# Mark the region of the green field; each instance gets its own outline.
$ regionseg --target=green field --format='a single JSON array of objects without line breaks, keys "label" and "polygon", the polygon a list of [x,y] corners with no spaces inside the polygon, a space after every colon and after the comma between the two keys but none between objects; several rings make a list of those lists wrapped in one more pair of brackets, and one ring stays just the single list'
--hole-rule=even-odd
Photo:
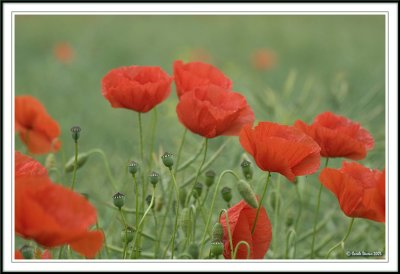
[{"label": "green field", "polygon": [[[125,172],[128,160],[140,161],[137,113],[123,109],[113,109],[101,93],[101,79],[111,69],[122,66],[135,65],[160,66],[171,75],[174,60],[187,60],[189,52],[194,49],[203,49],[209,53],[213,63],[233,81],[233,89],[245,95],[256,116],[256,121],[270,121],[292,125],[298,118],[310,124],[316,115],[328,110],[360,122],[375,138],[375,147],[361,163],[369,167],[382,169],[385,165],[385,16],[350,15],[302,16],[280,15],[202,16],[198,15],[66,16],[27,16],[17,15],[15,21],[15,95],[29,94],[38,98],[45,106],[52,117],[59,122],[62,130],[62,150],[55,155],[61,174],[51,173],[52,178],[69,187],[72,175],[62,173],[62,166],[75,152],[69,129],[78,124],[82,129],[79,148],[82,152],[97,148],[102,149],[106,155],[119,188],[127,195],[127,207],[134,208],[132,178]],[[302,210],[297,232],[296,250],[286,247],[286,239],[289,228],[286,224],[288,218],[296,218],[299,207],[298,194],[294,185],[278,174],[273,174],[271,187],[264,204],[273,225],[273,239],[266,258],[281,259],[289,258],[306,259],[310,256],[311,237],[306,235],[312,226],[318,187],[318,174],[300,178],[298,188],[302,202]],[[99,224],[107,233],[107,244],[119,250],[122,246],[119,240],[121,226],[116,218],[116,210],[106,205],[114,194],[100,155],[95,155],[78,171],[76,190],[87,194],[98,210]],[[157,130],[152,168],[161,174],[165,188],[171,183],[167,171],[158,158],[165,151],[177,154],[184,127],[179,123],[175,110],[178,99],[173,85],[171,96],[157,108]],[[322,193],[320,221],[323,225],[318,234],[316,243],[318,258],[323,258],[329,249],[344,236],[350,219],[342,213],[336,198],[325,188]],[[385,251],[385,224],[357,218],[345,248],[351,251]],[[220,137],[209,140],[208,160],[228,139],[228,144],[210,167],[219,174],[226,169],[232,169],[241,174],[240,165],[244,152],[236,137]],[[266,71],[255,70],[250,61],[251,54],[259,48],[269,48],[277,54],[277,65]],[[74,57],[68,65],[58,61],[53,54],[54,45],[61,42],[68,42],[74,51]],[[201,137],[188,132],[182,155],[182,163],[190,158],[203,142]],[[155,116],[154,111],[143,115],[146,146],[145,153],[149,155],[151,125]],[[200,163],[200,157],[188,169],[178,174],[177,180],[180,185],[195,172]],[[252,185],[260,195],[265,175],[253,164],[255,173]],[[241,199],[230,177],[226,177],[221,185],[233,187],[233,205]],[[170,217],[160,246],[165,247],[170,237],[173,221]],[[270,196],[279,189],[280,206],[276,208],[272,207]],[[148,217],[144,230],[151,234],[155,233],[153,218]],[[220,209],[227,206],[220,198],[215,205],[213,223]],[[146,254],[152,252],[153,242],[144,239],[143,248]],[[330,167],[340,167],[342,159],[330,160]],[[121,252],[110,250],[109,258],[121,258]],[[203,224],[200,217],[196,237],[200,240]],[[16,150],[27,151],[16,136]],[[337,249],[336,258],[349,259]],[[44,163],[46,156],[38,156],[38,160]],[[166,214],[158,212],[159,221]],[[102,249],[102,259],[108,256]],[[212,200],[209,194],[206,205]],[[18,239],[17,244],[22,244],[24,240]],[[53,253],[57,258],[58,248]],[[160,186],[158,194],[163,195]]]}]

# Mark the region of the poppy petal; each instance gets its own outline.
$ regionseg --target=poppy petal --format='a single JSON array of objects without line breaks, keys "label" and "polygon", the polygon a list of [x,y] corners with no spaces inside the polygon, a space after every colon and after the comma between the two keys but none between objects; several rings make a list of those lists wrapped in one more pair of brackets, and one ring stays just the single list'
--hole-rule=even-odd
[{"label": "poppy petal", "polygon": [[75,251],[79,253],[88,258],[94,258],[101,248],[103,244],[104,240],[104,235],[102,231],[98,230],[99,231],[89,231],[84,235],[78,239],[70,243],[71,248]]}]

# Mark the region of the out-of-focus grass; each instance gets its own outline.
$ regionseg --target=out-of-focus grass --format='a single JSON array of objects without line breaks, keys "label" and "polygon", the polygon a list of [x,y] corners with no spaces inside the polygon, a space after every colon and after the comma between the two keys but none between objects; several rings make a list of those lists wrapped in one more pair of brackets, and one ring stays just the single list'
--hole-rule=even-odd
[{"label": "out-of-focus grass", "polygon": [[[267,120],[287,124],[299,119],[309,122],[319,113],[329,110],[360,122],[375,138],[375,147],[362,162],[369,167],[382,169],[385,165],[385,69],[384,16],[286,16],[282,15],[232,16],[169,16],[25,16],[17,15],[16,19],[15,48],[15,94],[31,94],[43,102],[49,112],[59,123],[62,129],[62,150],[57,156],[59,166],[73,155],[73,143],[68,129],[75,124],[83,128],[80,143],[81,152],[97,147],[104,150],[111,165],[111,169],[121,188],[127,192],[128,206],[134,207],[131,178],[126,174],[126,163],[131,159],[140,160],[136,112],[122,109],[112,109],[101,93],[101,79],[112,68],[136,64],[160,66],[171,75],[173,60],[184,59],[192,49],[203,49],[209,53],[214,64],[233,80],[235,90],[244,94],[255,113],[257,121]],[[274,173],[271,190],[264,202],[274,227],[273,241],[266,258],[284,258],[286,237],[289,228],[285,224],[285,218],[297,215],[298,203],[295,186]],[[93,156],[78,173],[77,191],[88,193],[91,201],[98,207],[100,225],[114,230],[116,236],[107,240],[114,245],[122,246],[118,243],[120,224],[112,225],[112,211],[101,202],[110,202],[113,192],[99,156]],[[322,257],[331,246],[343,237],[350,219],[343,215],[334,196],[324,188],[319,219],[328,218],[317,237],[317,247],[321,245],[319,253]],[[177,98],[173,90],[167,101],[157,107],[158,121],[155,158],[165,150],[176,154],[183,129],[175,114]],[[384,251],[384,225],[358,218],[346,246],[347,250]],[[303,202],[302,213],[297,232],[298,239],[311,228],[319,183],[315,174],[299,180],[299,191]],[[243,151],[237,139],[231,137],[231,142],[212,167],[218,174],[225,169],[233,169],[239,173]],[[268,71],[258,71],[251,66],[250,56],[257,48],[268,48],[277,53],[277,65]],[[53,54],[53,47],[60,42],[68,42],[74,51],[74,59],[68,64],[60,63]],[[193,154],[202,141],[199,136],[188,134],[183,154],[183,162]],[[308,258],[311,236],[298,242],[295,258]],[[278,219],[269,201],[270,196],[279,186],[280,203]],[[253,186],[260,193],[264,176],[255,166],[256,171]],[[210,156],[228,137],[220,137],[210,140]],[[196,161],[190,170],[178,176],[178,184],[193,173],[200,161]],[[143,115],[146,134],[150,131],[153,113]],[[169,178],[161,164],[153,168],[162,173],[166,188]],[[147,232],[154,231],[153,222],[149,217],[146,227]],[[340,167],[341,158],[330,161],[330,166]],[[68,176],[57,180],[67,185],[72,179]],[[234,187],[234,182],[226,178],[222,184]],[[218,201],[215,214],[226,205]],[[16,137],[16,150],[24,149]],[[234,191],[234,204],[240,199],[238,192]],[[152,243],[144,241],[150,251]],[[203,223],[198,220],[199,232]],[[43,162],[45,157],[40,155],[39,160]]]}]

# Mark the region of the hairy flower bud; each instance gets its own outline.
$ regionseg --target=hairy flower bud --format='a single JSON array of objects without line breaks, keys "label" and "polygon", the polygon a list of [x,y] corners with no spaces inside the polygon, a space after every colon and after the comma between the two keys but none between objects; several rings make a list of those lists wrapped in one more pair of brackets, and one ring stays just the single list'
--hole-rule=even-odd
[{"label": "hairy flower bud", "polygon": [[243,180],[240,180],[237,184],[237,185],[239,192],[244,200],[245,200],[247,204],[254,208],[258,208],[258,202],[255,194],[253,190],[247,182]]},{"label": "hairy flower bud", "polygon": [[200,197],[202,193],[203,185],[202,183],[198,182],[197,182],[194,187],[193,192],[193,197],[196,199]]},{"label": "hairy flower bud", "polygon": [[33,259],[34,257],[34,248],[32,246],[24,245],[20,250],[24,259]]},{"label": "hairy flower bud", "polygon": [[[90,155],[89,153],[79,153],[77,157],[77,168],[75,169],[78,169],[84,165],[88,159]],[[74,170],[75,162],[75,157],[71,157],[65,165],[64,169],[66,173],[72,172]]]},{"label": "hairy flower bud", "polygon": [[231,201],[232,197],[232,192],[231,188],[227,187],[223,187],[221,190],[221,194],[225,202],[226,201],[228,204]]},{"label": "hairy flower bud", "polygon": [[223,226],[218,222],[214,224],[212,231],[212,242],[218,241],[222,241],[223,239],[224,233]]},{"label": "hairy flower bud", "polygon": [[213,255],[214,256],[218,256],[222,254],[224,250],[224,245],[222,241],[218,241],[214,242],[211,242],[211,249],[210,247],[211,252]]},{"label": "hairy flower bud", "polygon": [[211,187],[213,184],[215,180],[216,173],[212,170],[208,170],[210,171],[207,171],[205,175],[206,175],[206,179],[205,183],[207,187]]}]

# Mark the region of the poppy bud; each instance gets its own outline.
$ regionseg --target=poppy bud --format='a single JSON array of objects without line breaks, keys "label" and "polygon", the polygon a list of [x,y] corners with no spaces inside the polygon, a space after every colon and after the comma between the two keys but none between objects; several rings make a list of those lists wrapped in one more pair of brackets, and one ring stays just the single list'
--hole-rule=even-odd
[{"label": "poppy bud", "polygon": [[154,187],[156,186],[159,180],[159,176],[160,176],[159,174],[153,171],[149,176],[150,180],[150,182],[153,186]]},{"label": "poppy bud", "polygon": [[157,212],[161,211],[163,207],[164,203],[164,198],[161,196],[157,196],[156,199],[155,208]]},{"label": "poppy bud", "polygon": [[24,245],[20,250],[24,259],[33,259],[34,257],[34,248],[32,246]]},{"label": "poppy bud", "polygon": [[186,237],[189,236],[189,233],[192,223],[191,217],[192,219],[191,213],[191,209],[189,208],[183,208],[183,209],[181,213],[180,220],[180,226],[181,226],[184,233]]},{"label": "poppy bud", "polygon": [[[146,203],[147,201],[148,206],[150,206],[152,198],[152,195],[148,195],[146,198]],[[154,202],[151,208],[153,209],[155,205]]]},{"label": "poppy bud", "polygon": [[197,182],[194,187],[193,192],[193,197],[196,199],[200,197],[202,193],[203,185],[202,183],[198,182]]},{"label": "poppy bud", "polygon": [[131,161],[128,165],[128,169],[129,173],[133,175],[137,173],[139,166],[135,161]]},{"label": "poppy bud", "polygon": [[162,159],[164,165],[170,169],[173,165],[174,164],[173,159],[173,154],[166,152],[161,156],[161,160]]},{"label": "poppy bud", "polygon": [[223,227],[219,222],[214,224],[212,231],[212,242],[218,241],[222,241],[223,240],[224,232]]},{"label": "poppy bud", "polygon": [[222,254],[224,250],[224,246],[223,242],[219,241],[215,241],[217,242],[211,242],[211,247],[210,249],[212,254],[217,257],[218,256]]},{"label": "poppy bud", "polygon": [[70,129],[71,131],[73,140],[76,142],[77,142],[80,136],[80,134],[81,128],[78,126],[74,126]]},{"label": "poppy bud", "polygon": [[[75,169],[78,169],[84,165],[89,157],[90,154],[88,153],[79,153],[77,157],[77,168]],[[71,157],[69,161],[65,164],[64,170],[68,173],[73,171],[74,170],[75,162],[75,157]]]},{"label": "poppy bud", "polygon": [[121,231],[121,241],[124,243],[128,243],[132,241],[134,237],[134,232],[133,228],[128,226],[129,227],[125,228]]},{"label": "poppy bud", "polygon": [[293,215],[289,213],[287,219],[286,217],[286,222],[285,222],[287,227],[291,227],[293,225],[294,221]]},{"label": "poppy bud", "polygon": [[227,187],[223,187],[221,190],[221,193],[224,200],[225,201],[228,203],[231,201],[232,197],[232,192],[231,188]]},{"label": "poppy bud", "polygon": [[53,153],[49,153],[45,160],[45,168],[48,170],[52,168],[56,167],[56,162],[55,155]]},{"label": "poppy bud", "polygon": [[190,244],[188,248],[188,252],[191,256],[194,259],[198,259],[199,255],[199,248],[198,244],[194,243],[193,243],[191,244]]},{"label": "poppy bud", "polygon": [[246,179],[252,179],[253,175],[253,171],[251,166],[251,162],[247,161],[248,160],[243,160],[241,164],[243,174]]},{"label": "poppy bud", "polygon": [[205,183],[207,187],[211,187],[213,184],[215,180],[216,173],[212,170],[208,170],[210,171],[207,171],[205,175],[206,175],[206,179]]},{"label": "poppy bud", "polygon": [[182,188],[180,189],[179,190],[179,199],[181,207],[183,208],[185,205],[187,194],[187,190],[183,188]]},{"label": "poppy bud", "polygon": [[125,195],[119,192],[117,192],[117,193],[113,195],[113,201],[114,205],[120,209],[124,206],[125,200]]},{"label": "poppy bud", "polygon": [[258,202],[255,194],[253,190],[247,182],[243,180],[240,180],[237,184],[239,192],[244,200],[245,200],[247,204],[254,208],[258,208]]}]

